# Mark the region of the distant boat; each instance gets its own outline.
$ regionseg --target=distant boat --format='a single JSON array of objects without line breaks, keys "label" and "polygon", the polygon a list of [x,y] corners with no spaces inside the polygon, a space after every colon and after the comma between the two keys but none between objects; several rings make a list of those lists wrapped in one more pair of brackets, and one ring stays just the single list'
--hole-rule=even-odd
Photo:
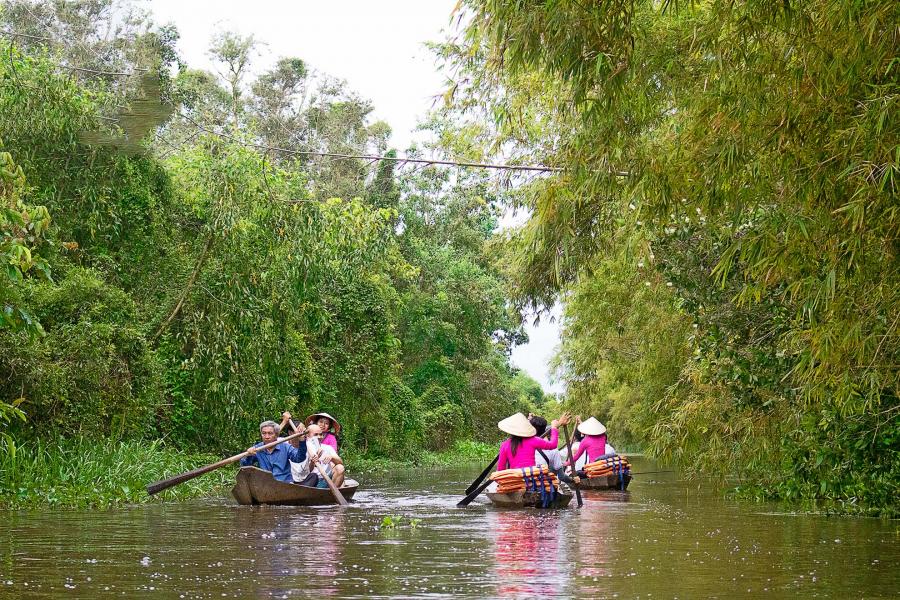
[{"label": "distant boat", "polygon": [[577,487],[582,490],[626,490],[632,478],[631,474],[617,474],[613,473],[605,476],[588,478],[581,477]]},{"label": "distant boat", "polygon": [[[274,478],[271,472],[254,467],[243,467],[238,472],[235,485],[232,489],[232,495],[240,505],[281,505],[310,506],[336,504],[336,500],[330,489],[304,486],[279,481]],[[350,501],[357,490],[359,484],[355,480],[347,479],[339,490],[346,500]]]}]

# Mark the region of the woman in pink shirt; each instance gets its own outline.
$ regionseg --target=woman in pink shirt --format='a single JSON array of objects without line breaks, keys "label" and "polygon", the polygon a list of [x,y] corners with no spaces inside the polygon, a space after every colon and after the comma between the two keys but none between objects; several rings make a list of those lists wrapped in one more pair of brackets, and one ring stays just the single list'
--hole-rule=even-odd
[{"label": "woman in pink shirt", "polygon": [[336,436],[339,435],[341,428],[340,424],[328,413],[323,412],[310,415],[304,423],[308,426],[313,423],[319,426],[322,431],[327,433],[321,438],[320,443],[324,445],[331,446],[337,453],[338,449],[338,440]]},{"label": "woman in pink shirt", "polygon": [[590,417],[589,419],[579,424],[577,428],[584,436],[572,460],[565,464],[570,465],[576,462],[583,454],[587,453],[587,463],[596,461],[606,453],[606,444],[607,440],[606,431],[606,427],[594,417]]},{"label": "woman in pink shirt", "polygon": [[501,444],[498,460],[497,470],[531,467],[536,465],[536,458],[535,454],[537,450],[548,450],[557,448],[558,438],[558,426],[568,424],[569,416],[566,412],[557,420],[552,421],[551,426],[550,438],[547,440],[537,437],[535,428],[522,413],[517,413],[497,423],[499,430],[508,433],[510,437]]}]

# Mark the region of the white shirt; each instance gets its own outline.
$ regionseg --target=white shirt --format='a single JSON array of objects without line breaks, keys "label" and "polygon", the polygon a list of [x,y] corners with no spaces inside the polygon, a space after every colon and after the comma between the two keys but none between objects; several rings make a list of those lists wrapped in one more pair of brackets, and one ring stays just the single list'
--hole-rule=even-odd
[{"label": "white shirt", "polygon": [[331,446],[320,444],[319,438],[311,438],[306,440],[307,450],[307,459],[300,463],[291,462],[291,467],[292,477],[294,482],[302,482],[310,473],[314,469],[309,457],[317,455],[320,451],[319,461],[330,478],[333,471],[333,463],[329,461],[327,464],[322,462],[325,459],[339,456]]},{"label": "white shirt", "polygon": [[[536,466],[547,465],[551,472],[555,472],[562,467],[562,463],[563,461],[559,450],[542,450],[536,452]],[[550,462],[549,464],[544,458],[541,453],[546,454],[546,455]]]}]

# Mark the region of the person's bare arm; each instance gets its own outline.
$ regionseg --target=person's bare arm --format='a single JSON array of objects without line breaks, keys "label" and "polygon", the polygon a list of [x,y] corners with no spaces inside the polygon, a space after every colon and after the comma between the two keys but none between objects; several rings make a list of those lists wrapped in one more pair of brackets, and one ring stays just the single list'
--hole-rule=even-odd
[{"label": "person's bare arm", "polygon": [[292,415],[288,411],[284,411],[282,415],[282,420],[279,426],[279,431],[284,431],[286,427],[290,421]]}]

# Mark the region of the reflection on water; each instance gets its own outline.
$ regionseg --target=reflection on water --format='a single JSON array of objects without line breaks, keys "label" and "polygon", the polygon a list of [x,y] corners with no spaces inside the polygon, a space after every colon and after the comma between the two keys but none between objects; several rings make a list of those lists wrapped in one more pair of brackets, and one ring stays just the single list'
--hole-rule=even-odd
[{"label": "reflection on water", "polygon": [[612,529],[623,522],[613,517],[615,510],[604,510],[602,498],[615,497],[626,499],[628,492],[609,492],[602,496],[594,493],[583,494],[585,504],[582,508],[583,516],[576,524],[577,539],[583,541],[576,546],[577,568],[574,575],[585,579],[586,590],[597,596],[602,594],[604,588],[596,586],[597,578],[609,576],[612,572],[609,567],[608,547],[613,537]]},{"label": "reflection on water", "polygon": [[[180,504],[138,506],[108,511],[0,512],[0,598],[90,597],[287,598],[314,596],[341,598],[435,597],[736,598],[896,598],[900,582],[900,522],[789,514],[772,505],[738,504],[668,475],[636,476],[628,492],[584,492],[584,507],[555,511],[495,511],[481,498],[465,510],[454,507],[460,492],[482,468],[476,464],[468,468],[397,473],[365,481],[351,508],[238,507],[226,498]],[[386,515],[405,517],[398,529],[379,528]],[[635,471],[655,469],[635,459]],[[413,518],[422,520],[418,527],[402,526]]]},{"label": "reflection on water", "polygon": [[500,596],[529,598],[558,595],[560,591],[559,586],[565,579],[562,565],[566,562],[566,556],[561,551],[560,537],[563,533],[560,524],[561,516],[559,511],[527,511],[494,511],[487,514],[488,529],[495,532],[494,543],[494,580],[498,582],[497,591]]}]

